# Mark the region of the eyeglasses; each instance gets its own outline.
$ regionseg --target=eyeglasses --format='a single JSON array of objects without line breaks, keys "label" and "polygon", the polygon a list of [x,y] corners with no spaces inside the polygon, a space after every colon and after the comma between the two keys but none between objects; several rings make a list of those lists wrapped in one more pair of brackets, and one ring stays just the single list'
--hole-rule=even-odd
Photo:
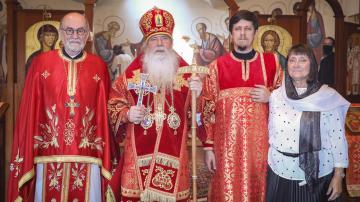
[{"label": "eyeglasses", "polygon": [[87,32],[88,31],[84,28],[79,28],[75,30],[74,29],[72,28],[67,28],[65,29],[61,28],[61,30],[65,31],[66,35],[70,35],[69,36],[74,34],[74,33],[76,30],[77,35],[82,36],[86,34]]}]

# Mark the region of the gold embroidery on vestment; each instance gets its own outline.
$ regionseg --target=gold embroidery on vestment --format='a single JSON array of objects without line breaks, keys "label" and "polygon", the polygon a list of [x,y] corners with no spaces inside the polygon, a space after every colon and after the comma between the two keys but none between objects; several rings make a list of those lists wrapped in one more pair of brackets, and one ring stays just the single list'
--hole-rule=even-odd
[{"label": "gold embroidery on vestment", "polygon": [[100,79],[100,78],[96,73],[93,78],[97,83]]},{"label": "gold embroidery on vestment", "polygon": [[82,119],[82,122],[83,128],[81,128],[81,141],[79,145],[79,148],[85,148],[90,147],[91,149],[95,149],[101,152],[103,151],[103,146],[104,148],[105,143],[103,142],[101,137],[97,137],[95,131],[97,127],[95,126],[97,125],[92,125],[91,122],[94,117],[94,111],[89,109],[90,108],[86,107],[86,112]]},{"label": "gold embroidery on vestment", "polygon": [[46,80],[49,75],[50,77],[50,73],[46,70],[41,74]]},{"label": "gold embroidery on vestment", "polygon": [[173,188],[172,179],[170,179],[174,176],[175,172],[175,171],[168,169],[170,170],[167,170],[159,166],[156,166],[155,171],[156,174],[152,180],[152,184],[156,187],[167,190],[171,190]]},{"label": "gold embroidery on vestment", "polygon": [[51,146],[55,148],[59,147],[58,139],[57,141],[59,127],[58,126],[58,116],[56,113],[56,105],[52,105],[51,109],[46,109],[46,113],[47,117],[49,120],[49,122],[45,124],[40,124],[40,133],[41,135],[34,136],[35,141],[34,146],[34,148],[48,149],[50,145]]},{"label": "gold embroidery on vestment", "polygon": [[71,176],[73,179],[72,190],[82,190],[82,189],[84,186],[84,182],[86,179],[86,164],[81,164],[83,163],[77,164],[79,163],[74,163],[74,168],[71,169]]},{"label": "gold embroidery on vestment", "polygon": [[59,167],[61,167],[61,163],[51,163],[47,165],[50,165],[49,173],[48,178],[49,176],[49,190],[53,190],[54,189],[59,192],[61,188],[61,183],[59,181],[61,178],[63,174],[63,169]]},{"label": "gold embroidery on vestment", "polygon": [[73,121],[71,120],[73,119],[68,119],[68,120],[65,125],[64,132],[64,140],[66,145],[71,145],[74,139],[75,133],[75,125]]},{"label": "gold embroidery on vestment", "polygon": [[15,169],[15,172],[14,177],[17,178],[21,170],[20,165],[23,161],[24,159],[21,155],[20,157],[20,152],[18,148],[17,154],[14,161],[12,161],[14,162],[10,164],[10,172],[14,171]]}]

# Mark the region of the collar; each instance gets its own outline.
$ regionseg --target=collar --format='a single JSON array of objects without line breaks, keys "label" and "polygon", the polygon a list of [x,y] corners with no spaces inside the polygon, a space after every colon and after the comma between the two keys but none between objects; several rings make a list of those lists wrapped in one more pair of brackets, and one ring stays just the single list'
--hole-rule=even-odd
[{"label": "collar", "polygon": [[241,60],[249,60],[253,58],[254,58],[254,57],[256,53],[256,52],[253,48],[250,52],[246,53],[239,53],[234,50],[232,52],[235,57]]},{"label": "collar", "polygon": [[71,57],[70,54],[69,56],[63,47],[62,51],[63,55],[68,59],[72,60],[76,60],[82,57],[84,53],[82,50],[78,55],[74,56],[76,57]]}]

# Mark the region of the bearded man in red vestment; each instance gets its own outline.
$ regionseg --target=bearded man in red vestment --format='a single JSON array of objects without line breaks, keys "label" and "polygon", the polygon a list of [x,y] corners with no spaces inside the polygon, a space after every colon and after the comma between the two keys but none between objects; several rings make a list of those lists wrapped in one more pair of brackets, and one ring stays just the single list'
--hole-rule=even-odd
[{"label": "bearded man in red vestment", "polygon": [[263,53],[257,52],[251,47],[258,28],[257,17],[250,11],[243,10],[237,12],[230,20],[229,28],[234,46],[234,50],[211,63],[209,67],[210,75],[205,79],[203,92],[201,97],[203,112],[203,123],[207,135],[205,143],[205,161],[210,171],[214,172],[209,197],[212,202],[242,201],[264,201],[267,166],[268,134],[268,103],[270,92],[280,82],[281,69],[276,55],[272,53]]},{"label": "bearded man in red vestment", "polygon": [[43,53],[36,57],[31,64],[26,80],[17,118],[13,142],[10,169],[7,201],[104,201],[108,183],[111,177],[110,150],[110,140],[108,124],[107,105],[108,92],[110,85],[108,72],[105,64],[99,57],[83,51],[86,42],[89,34],[89,25],[84,16],[78,13],[69,13],[63,17],[60,26],[60,37],[64,44],[64,48]]},{"label": "bearded man in red vestment", "polygon": [[144,35],[145,41],[144,53],[140,54],[130,65],[127,69],[115,82],[112,87],[108,106],[112,128],[118,135],[121,128],[125,128],[126,132],[124,143],[124,152],[121,177],[121,183],[122,201],[187,201],[189,197],[189,179],[188,158],[186,141],[187,137],[187,123],[190,97],[190,90],[196,90],[198,96],[202,88],[202,84],[198,76],[189,79],[189,74],[182,75],[177,73],[178,69],[188,64],[172,49],[172,34],[174,26],[173,16],[167,11],[154,7],[143,15],[140,20],[140,27]]}]

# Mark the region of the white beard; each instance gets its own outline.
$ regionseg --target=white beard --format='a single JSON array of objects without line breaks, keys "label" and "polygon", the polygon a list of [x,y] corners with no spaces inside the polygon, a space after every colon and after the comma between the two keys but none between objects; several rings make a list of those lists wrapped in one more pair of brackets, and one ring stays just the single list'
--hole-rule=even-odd
[{"label": "white beard", "polygon": [[143,64],[144,72],[149,74],[149,79],[152,84],[157,85],[158,89],[164,87],[169,90],[173,88],[173,81],[176,75],[179,64],[179,57],[173,49],[169,48],[169,49],[162,47],[156,47],[151,50],[147,48],[144,53],[143,60]]}]

